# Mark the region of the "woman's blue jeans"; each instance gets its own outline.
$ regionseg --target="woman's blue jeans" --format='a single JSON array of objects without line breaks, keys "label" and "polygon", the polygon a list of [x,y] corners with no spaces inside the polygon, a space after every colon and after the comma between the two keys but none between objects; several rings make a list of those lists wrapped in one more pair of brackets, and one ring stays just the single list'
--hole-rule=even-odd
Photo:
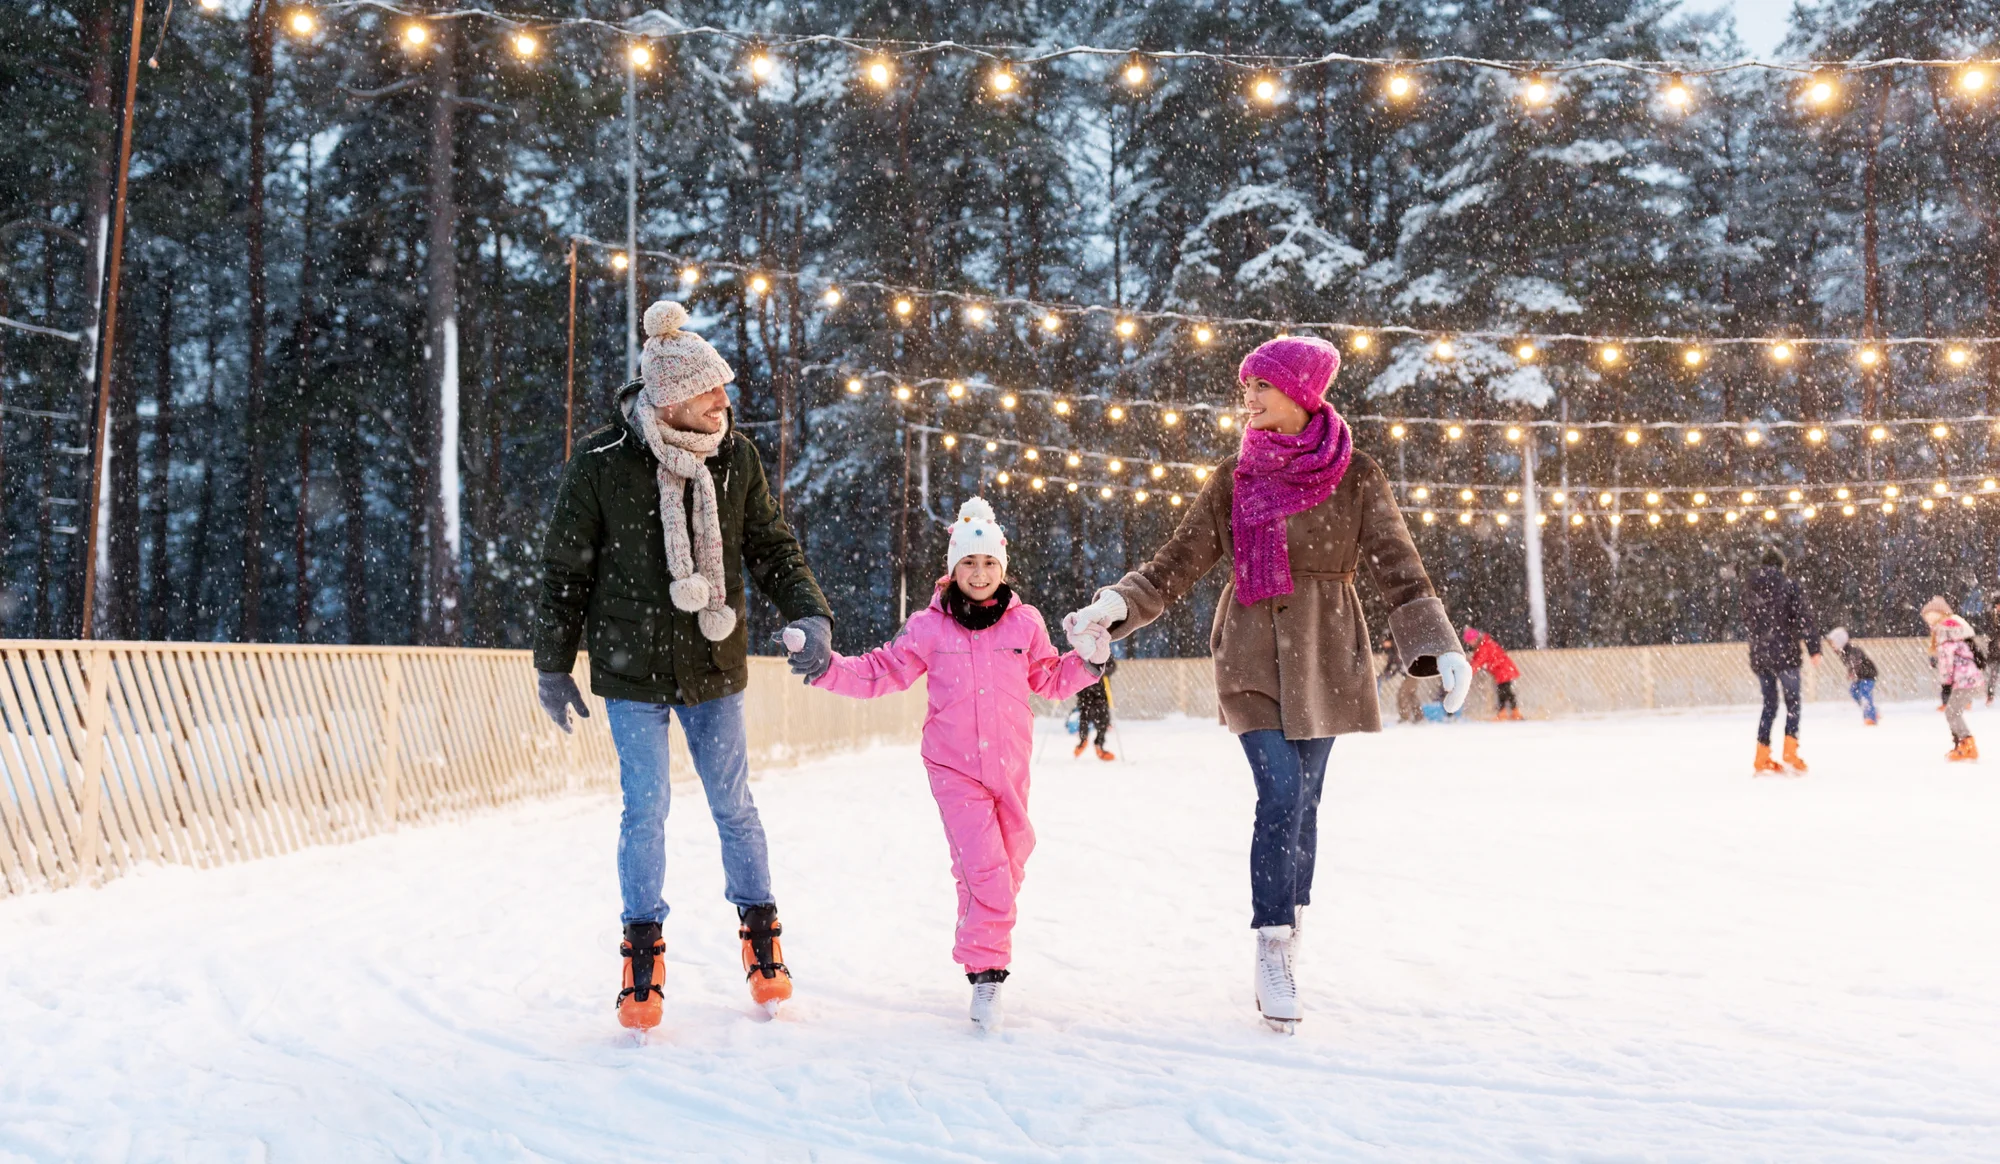
[{"label": "woman's blue jeans", "polygon": [[1310,902],[1317,843],[1317,812],[1334,737],[1289,741],[1279,729],[1245,732],[1239,737],[1250,764],[1258,793],[1250,857],[1253,927],[1295,924],[1296,908]]},{"label": "woman's blue jeans", "polygon": [[688,706],[607,699],[608,722],[618,755],[623,802],[617,858],[625,923],[663,921],[670,910],[663,896],[665,869],[665,825],[670,803],[669,736],[671,717],[678,717],[720,837],[726,899],[740,907],[773,903],[765,834],[750,792],[742,693]]}]

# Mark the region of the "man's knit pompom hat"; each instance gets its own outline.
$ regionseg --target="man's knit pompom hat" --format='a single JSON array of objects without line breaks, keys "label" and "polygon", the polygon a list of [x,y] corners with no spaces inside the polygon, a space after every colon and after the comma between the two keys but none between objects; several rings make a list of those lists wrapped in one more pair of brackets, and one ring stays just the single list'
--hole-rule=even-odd
[{"label": "man's knit pompom hat", "polygon": [[947,556],[946,575],[952,574],[961,560],[970,554],[985,554],[997,559],[1004,574],[1007,566],[1007,542],[1002,528],[995,519],[994,510],[985,499],[975,496],[962,503],[958,520],[952,524]]},{"label": "man's knit pompom hat", "polygon": [[1942,596],[1933,596],[1923,606],[1920,610],[1920,614],[1930,614],[1934,613],[1941,617],[1951,617],[1954,613],[1948,601]]},{"label": "man's knit pompom hat", "polygon": [[735,380],[733,370],[706,340],[685,328],[690,315],[681,303],[663,299],[652,304],[643,315],[646,340],[640,362],[647,403],[654,407],[670,406],[701,395]]},{"label": "man's knit pompom hat", "polygon": [[1239,367],[1239,383],[1247,383],[1253,376],[1266,380],[1311,414],[1326,407],[1325,394],[1341,365],[1337,347],[1324,339],[1308,336],[1295,336],[1267,341],[1246,356]]}]

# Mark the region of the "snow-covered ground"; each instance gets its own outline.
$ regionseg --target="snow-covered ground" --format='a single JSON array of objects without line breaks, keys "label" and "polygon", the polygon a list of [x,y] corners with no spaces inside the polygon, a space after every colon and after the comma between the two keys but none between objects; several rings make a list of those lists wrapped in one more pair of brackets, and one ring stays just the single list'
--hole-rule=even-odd
[{"label": "snow-covered ground", "polygon": [[1253,1019],[1245,868],[1252,790],[1235,742],[1215,725],[1188,721],[1122,725],[1123,762],[1075,761],[1047,723],[1033,806],[1042,844],[1030,867],[1005,1034],[982,1040],[963,1018],[968,986],[947,957],[953,907],[944,842],[912,748],[893,748],[772,774],[759,783],[799,998],[778,1022],[752,1018],[700,793],[683,785],[672,824],[669,1019],[649,1046],[634,1047],[615,1026],[614,803],[573,799],[218,871],[158,870],[93,890],[0,900],[0,1160],[1135,1160],[1944,1160],[2000,1158],[2000,960],[1992,900],[2000,881],[2000,734],[1984,766],[1947,766],[1945,727],[1929,706],[1892,706],[1876,730],[1839,705],[1808,707],[1806,779],[1749,779],[1750,712],[1402,729],[1340,741],[1322,815],[1320,883],[1301,971],[1310,1017],[1289,1041]]}]

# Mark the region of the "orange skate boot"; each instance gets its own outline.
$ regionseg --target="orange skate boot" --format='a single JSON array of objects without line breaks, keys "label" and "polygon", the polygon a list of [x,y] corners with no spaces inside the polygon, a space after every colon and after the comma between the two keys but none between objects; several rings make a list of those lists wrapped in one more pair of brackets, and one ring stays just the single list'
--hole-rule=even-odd
[{"label": "orange skate boot", "polygon": [[775,903],[739,908],[743,966],[753,1001],[775,1017],[780,1004],[792,996],[792,981],[784,961],[781,942],[782,926],[779,922]]},{"label": "orange skate boot", "polygon": [[1959,740],[1946,758],[1951,761],[1975,761],[1979,758],[1974,738],[1969,735]]},{"label": "orange skate boot", "polygon": [[1809,770],[1807,765],[1798,754],[1798,738],[1789,735],[1785,737],[1783,748],[1783,761],[1786,766],[1795,771],[1791,774],[1802,775]]},{"label": "orange skate boot", "polygon": [[1756,747],[1756,751],[1753,769],[1753,775],[1779,774],[1783,773],[1783,767],[1771,758],[1770,748],[1767,744],[1759,743]]},{"label": "orange skate boot", "polygon": [[659,1025],[663,1011],[664,947],[660,922],[644,922],[627,924],[621,950],[624,959],[623,986],[618,997],[618,1016],[621,1026],[643,1033]]},{"label": "orange skate boot", "polygon": [[1096,755],[1102,761],[1108,762],[1116,760],[1116,754],[1101,745],[1096,746]]}]

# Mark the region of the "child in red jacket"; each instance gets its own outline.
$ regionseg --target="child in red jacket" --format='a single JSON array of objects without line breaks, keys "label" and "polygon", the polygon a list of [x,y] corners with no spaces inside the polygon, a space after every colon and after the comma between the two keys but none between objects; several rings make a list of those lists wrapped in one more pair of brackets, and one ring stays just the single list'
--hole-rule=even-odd
[{"label": "child in red jacket", "polygon": [[1507,653],[1489,634],[1467,626],[1462,635],[1464,644],[1471,653],[1470,662],[1474,671],[1485,670],[1492,675],[1496,683],[1497,703],[1496,720],[1522,720],[1513,686],[1520,674],[1519,669]]}]

